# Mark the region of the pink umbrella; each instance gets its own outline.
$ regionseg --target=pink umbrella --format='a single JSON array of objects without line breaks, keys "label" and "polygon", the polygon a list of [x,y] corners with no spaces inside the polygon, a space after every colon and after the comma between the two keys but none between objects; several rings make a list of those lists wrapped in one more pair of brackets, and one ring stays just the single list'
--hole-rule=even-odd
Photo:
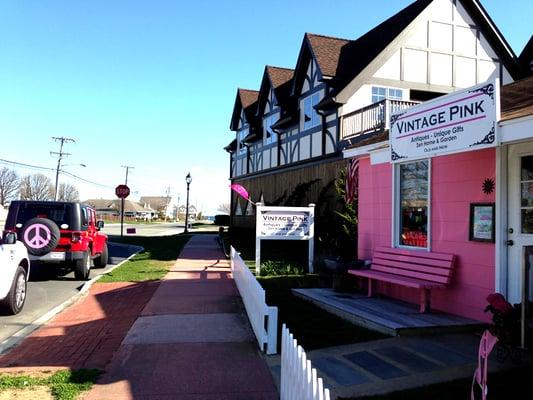
[{"label": "pink umbrella", "polygon": [[237,184],[233,184],[229,186],[231,187],[230,188],[246,200],[253,204],[254,204],[250,199],[249,193],[247,191],[242,185]]}]

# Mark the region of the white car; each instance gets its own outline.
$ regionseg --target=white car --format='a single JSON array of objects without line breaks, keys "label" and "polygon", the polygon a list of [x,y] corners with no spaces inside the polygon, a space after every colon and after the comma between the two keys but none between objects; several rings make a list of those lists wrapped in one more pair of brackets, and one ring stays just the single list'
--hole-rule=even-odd
[{"label": "white car", "polygon": [[6,232],[0,242],[0,306],[3,311],[12,314],[16,314],[20,312],[24,305],[26,297],[27,283],[30,271],[30,262],[26,248],[23,243],[18,241],[15,232]]}]

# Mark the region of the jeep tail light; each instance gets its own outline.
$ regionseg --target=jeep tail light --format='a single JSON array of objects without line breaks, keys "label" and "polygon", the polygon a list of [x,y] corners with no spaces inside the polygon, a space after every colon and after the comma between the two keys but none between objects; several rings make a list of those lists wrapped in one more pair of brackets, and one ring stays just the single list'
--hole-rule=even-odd
[{"label": "jeep tail light", "polygon": [[81,240],[81,232],[72,232],[72,242],[75,243],[80,242]]}]

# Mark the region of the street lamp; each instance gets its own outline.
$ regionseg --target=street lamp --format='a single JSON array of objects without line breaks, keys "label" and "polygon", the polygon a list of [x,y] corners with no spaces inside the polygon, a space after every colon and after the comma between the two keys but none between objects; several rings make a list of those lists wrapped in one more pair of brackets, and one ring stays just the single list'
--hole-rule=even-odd
[{"label": "street lamp", "polygon": [[184,233],[188,233],[188,225],[189,205],[189,188],[191,181],[192,183],[192,178],[189,171],[186,177],[187,190],[186,203],[186,211],[185,224],[185,228]]}]

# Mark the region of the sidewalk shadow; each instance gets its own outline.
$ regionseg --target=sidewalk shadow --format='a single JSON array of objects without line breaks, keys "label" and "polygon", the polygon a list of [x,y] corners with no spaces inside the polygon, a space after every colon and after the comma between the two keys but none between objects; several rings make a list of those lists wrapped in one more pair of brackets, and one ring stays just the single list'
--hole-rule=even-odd
[{"label": "sidewalk shadow", "polygon": [[139,316],[159,285],[158,281],[134,283],[98,284],[91,288],[91,295],[54,317],[47,325],[42,327],[29,336],[19,345],[0,356],[0,368],[7,368],[17,370],[36,367],[40,369],[52,368],[68,368],[72,369],[87,368],[94,368],[103,369],[110,360],[130,328]]}]

